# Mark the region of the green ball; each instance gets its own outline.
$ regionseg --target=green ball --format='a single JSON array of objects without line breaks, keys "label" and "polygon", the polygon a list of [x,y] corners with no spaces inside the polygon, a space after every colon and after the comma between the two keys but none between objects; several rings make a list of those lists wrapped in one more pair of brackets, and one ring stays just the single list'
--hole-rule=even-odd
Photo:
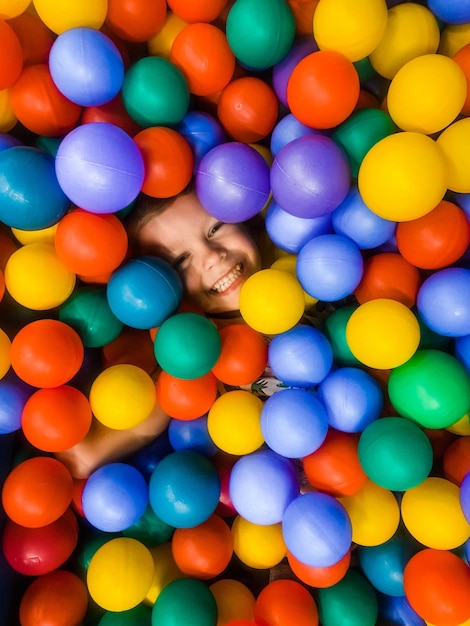
[{"label": "green ball", "polygon": [[226,34],[229,45],[236,58],[243,64],[251,69],[264,70],[271,67],[282,60],[287,54],[293,43],[295,35],[295,20],[291,9],[285,0],[236,0],[229,12],[226,23]]},{"label": "green ball", "polygon": [[333,359],[336,364],[342,366],[361,366],[360,362],[352,353],[346,340],[346,326],[350,317],[357,307],[353,306],[345,306],[334,311],[326,318],[323,329],[326,336],[330,342],[333,352]]},{"label": "green ball", "polygon": [[102,347],[116,339],[121,332],[124,325],[114,314],[109,305],[105,287],[84,287],[76,289],[69,299],[59,308],[59,319],[69,325],[77,331],[85,348],[95,348]]},{"label": "green ball", "polygon": [[366,474],[374,483],[390,491],[405,491],[419,485],[429,474],[433,464],[433,450],[429,439],[417,424],[405,418],[399,417],[383,417],[369,424],[360,435],[358,450],[359,460]]},{"label": "green ball", "polygon": [[189,578],[175,579],[164,587],[158,596],[152,610],[152,626],[215,626],[217,621],[217,606],[213,595],[208,587],[200,580]]},{"label": "green ball", "polygon": [[174,315],[165,320],[159,328],[155,338],[154,351],[156,359],[162,369],[173,377],[186,380],[198,378],[208,373],[214,366],[220,354],[221,348],[221,340],[218,330],[212,322],[203,316],[196,313],[187,312]]},{"label": "green ball", "polygon": [[136,539],[148,547],[158,546],[170,539],[174,531],[174,527],[169,525],[157,516],[149,504],[146,510],[142,516],[130,527],[126,528],[122,532],[124,536]]},{"label": "green ball", "polygon": [[152,626],[152,609],[145,605],[141,604],[132,609],[121,612],[106,612],[99,621],[98,626]]},{"label": "green ball", "polygon": [[378,600],[373,587],[364,576],[354,569],[349,569],[341,581],[329,587],[317,589],[319,614],[321,626],[375,626],[378,615]]},{"label": "green ball", "polygon": [[437,429],[450,427],[462,418],[470,408],[470,376],[462,362],[452,355],[442,351],[429,349],[430,350],[419,350],[405,363],[391,371],[388,384],[388,392],[391,403],[400,415],[411,419],[426,428]]},{"label": "green ball", "polygon": [[190,99],[188,84],[183,74],[176,66],[166,59],[159,57],[150,56],[141,58],[132,65],[125,76],[122,88],[122,97],[126,110],[132,119],[145,128],[153,126],[172,126],[181,122],[188,110]]}]

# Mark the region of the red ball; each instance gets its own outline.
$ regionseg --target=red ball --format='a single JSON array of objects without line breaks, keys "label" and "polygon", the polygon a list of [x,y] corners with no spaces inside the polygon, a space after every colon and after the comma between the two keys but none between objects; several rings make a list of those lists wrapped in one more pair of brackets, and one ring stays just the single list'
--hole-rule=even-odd
[{"label": "red ball", "polygon": [[251,76],[234,79],[223,90],[218,100],[217,107],[217,115],[227,134],[236,141],[249,144],[257,142],[267,137],[272,131],[278,120],[278,99],[273,89],[262,79]]},{"label": "red ball", "polygon": [[320,567],[308,566],[297,559],[288,551],[287,556],[288,562],[294,574],[304,583],[312,587],[319,588],[326,588],[334,585],[343,579],[349,568],[351,560],[351,553],[349,550],[342,559],[332,566],[326,567]]},{"label": "red ball", "polygon": [[77,626],[83,622],[88,608],[88,593],[85,583],[74,573],[64,570],[56,570],[37,579],[26,589],[21,601],[19,615],[22,626],[62,626]]},{"label": "red ball", "polygon": [[159,374],[156,384],[156,394],[158,402],[165,413],[174,418],[180,420],[191,420],[196,419],[206,414],[212,406],[216,398],[217,392],[217,382],[215,376],[210,372],[201,377],[195,379],[185,380],[176,378],[164,371]]},{"label": "red ball", "polygon": [[312,53],[300,60],[293,70],[287,85],[287,101],[292,114],[304,125],[317,129],[326,129],[335,127],[348,118],[355,108],[358,101],[360,90],[360,83],[358,74],[352,62],[345,55],[333,50],[320,50]]},{"label": "red ball", "polygon": [[470,472],[470,436],[462,436],[452,441],[445,451],[442,458],[443,462],[444,477],[456,484],[460,486],[463,479],[468,472]]},{"label": "red ball", "polygon": [[257,597],[254,608],[255,623],[269,626],[318,626],[318,609],[311,593],[300,582],[284,579],[278,579],[265,586]]},{"label": "red ball", "polygon": [[18,38],[21,46],[23,58],[23,67],[35,64],[47,64],[50,50],[54,41],[54,35],[37,15],[28,11],[8,20],[8,23],[14,31]]},{"label": "red ball", "polygon": [[2,53],[0,57],[0,90],[11,87],[17,80],[22,72],[23,64],[23,55],[20,42],[13,28],[4,20],[0,20],[0,40],[2,43]]},{"label": "red ball", "polygon": [[232,469],[238,457],[219,451],[211,460],[217,471],[220,482],[220,492],[219,501],[215,513],[223,517],[231,517],[236,516],[237,512],[231,500],[229,487],[230,483],[230,477]]},{"label": "red ball", "polygon": [[468,43],[463,46],[454,54],[453,59],[459,66],[465,75],[467,82],[467,93],[465,101],[463,106],[460,112],[460,115],[465,116],[470,116],[470,44]]},{"label": "red ball", "polygon": [[212,22],[219,16],[227,3],[227,0],[193,0],[189,3],[188,0],[167,0],[168,6],[174,14],[178,16],[182,20],[189,23],[202,22]]},{"label": "red ball", "polygon": [[166,18],[167,6],[165,0],[151,0],[153,1],[143,0],[108,0],[108,5],[105,24],[119,37],[125,41],[136,42],[146,42],[161,30]]},{"label": "red ball", "polygon": [[111,100],[103,105],[84,108],[81,119],[82,124],[89,123],[100,122],[111,123],[125,131],[129,136],[134,137],[143,128],[130,117],[124,105],[121,94],[119,94]]},{"label": "red ball", "polygon": [[219,333],[222,342],[220,355],[212,370],[217,379],[226,384],[237,387],[253,383],[262,375],[267,365],[268,357],[268,347],[263,335],[247,325],[237,324],[232,324],[220,329]]}]

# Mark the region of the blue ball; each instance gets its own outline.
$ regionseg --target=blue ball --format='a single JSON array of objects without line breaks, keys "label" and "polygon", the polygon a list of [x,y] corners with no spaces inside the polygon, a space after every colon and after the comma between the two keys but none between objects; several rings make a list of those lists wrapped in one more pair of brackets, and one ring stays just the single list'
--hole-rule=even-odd
[{"label": "blue ball", "polygon": [[451,267],[437,271],[429,276],[422,284],[417,294],[417,309],[425,324],[432,330],[441,335],[449,337],[461,337],[470,334],[470,269],[455,267]]},{"label": "blue ball", "polygon": [[394,596],[383,594],[379,594],[379,617],[385,621],[382,623],[389,624],[393,624],[393,626],[426,626],[426,622],[419,616],[411,606],[405,595],[401,596]]},{"label": "blue ball", "polygon": [[331,216],[327,215],[314,218],[303,218],[294,216],[283,209],[273,199],[268,206],[265,216],[265,223],[266,231],[269,237],[274,244],[281,249],[290,253],[296,255],[305,244],[311,239],[320,235],[332,232]]},{"label": "blue ball", "polygon": [[370,374],[360,368],[352,367],[343,367],[333,371],[321,382],[318,388],[318,398],[324,405],[328,415],[329,425],[337,430],[351,433],[362,432],[367,425],[380,417],[384,403],[384,396],[379,384]]},{"label": "blue ball", "polygon": [[107,464],[94,471],[86,481],[82,494],[82,505],[84,514],[88,522],[97,529],[107,532],[119,532],[133,525],[141,518],[145,511],[148,503],[148,487],[143,475],[135,468],[128,464],[119,462]]},{"label": "blue ball", "polygon": [[192,150],[194,157],[194,172],[197,169],[203,156],[209,152],[214,147],[227,141],[227,137],[224,129],[220,123],[215,117],[208,113],[203,111],[189,111],[175,128],[188,142]]},{"label": "blue ball", "polygon": [[0,133],[0,151],[2,151],[11,147],[13,147],[23,145],[21,141],[18,139],[7,133],[1,132]]},{"label": "blue ball", "polygon": [[76,127],[63,138],[57,151],[55,162],[56,175],[60,186],[69,199],[77,206],[93,213],[112,213],[123,209],[133,202],[141,190],[145,174],[143,157],[136,143],[124,130],[113,124],[105,122],[93,122]]},{"label": "blue ball", "polygon": [[190,420],[185,420],[171,419],[168,428],[169,440],[174,450],[183,450],[187,449],[196,451],[208,457],[212,457],[218,452],[218,448],[213,442],[209,434],[207,426],[207,414],[198,418]]},{"label": "blue ball", "polygon": [[309,492],[296,497],[290,504],[285,511],[282,521],[282,532],[287,549],[296,559],[309,566],[316,567],[329,567],[335,564],[343,558],[350,548],[352,539],[352,526],[348,515],[342,504],[333,496],[319,492]]},{"label": "blue ball", "polygon": [[470,4],[469,0],[428,0],[427,5],[429,9],[437,19],[448,24],[457,25],[466,23],[470,21]]},{"label": "blue ball", "polygon": [[455,350],[455,355],[464,365],[470,373],[470,334],[460,337],[456,338],[454,350]]},{"label": "blue ball", "polygon": [[287,458],[302,458],[312,453],[319,448],[324,441],[328,430],[328,419],[326,410],[313,392],[305,389],[285,389],[269,397],[263,405],[260,422],[261,428],[266,444],[275,452]]},{"label": "blue ball", "polygon": [[314,238],[307,242],[301,249],[297,257],[296,270],[298,280],[305,291],[313,297],[326,302],[338,301],[353,293],[360,282],[363,274],[363,259],[360,251],[356,243],[350,239],[337,234],[325,234]]},{"label": "blue ball", "polygon": [[358,191],[357,187],[353,187],[348,194],[345,199],[331,214],[332,224],[335,233],[352,239],[360,249],[371,249],[382,245],[387,242],[394,236],[396,228],[396,223],[382,218],[371,211],[364,203]]},{"label": "blue ball", "polygon": [[0,381],[0,435],[16,432],[21,429],[22,421],[22,412],[27,401],[36,389],[23,382],[11,368],[4,377]]},{"label": "blue ball", "polygon": [[470,523],[470,470],[464,477],[460,485],[460,502],[463,513],[467,521]]},{"label": "blue ball", "polygon": [[112,313],[122,322],[131,327],[139,329],[149,329],[158,327],[169,317],[175,313],[181,303],[183,292],[182,282],[176,270],[167,262],[156,257],[144,256],[128,261],[114,271],[107,285],[107,298]]},{"label": "blue ball", "polygon": [[268,348],[268,361],[275,376],[288,386],[310,388],[321,382],[329,373],[333,364],[333,352],[330,342],[320,330],[305,324],[299,324],[291,329],[273,337]]},{"label": "blue ball", "polygon": [[65,214],[69,207],[69,200],[60,186],[56,175],[54,157],[36,148],[25,146],[14,146],[0,152],[0,169],[1,173],[0,196],[0,221],[10,227],[22,230],[40,230],[56,224]]},{"label": "blue ball", "polygon": [[317,131],[303,124],[292,114],[288,112],[275,126],[271,134],[270,149],[273,156],[276,156],[283,147],[295,139],[306,135],[319,134],[324,134],[320,131]]},{"label": "blue ball", "polygon": [[67,30],[58,35],[51,48],[49,56],[49,67],[52,78],[59,91],[71,101],[79,105],[86,107],[100,106],[112,100],[119,92],[122,86],[124,78],[124,63],[121,55],[117,47],[109,37],[99,30],[87,27],[75,27]]},{"label": "blue ball", "polygon": [[150,504],[156,515],[166,523],[175,528],[191,528],[197,526],[207,520],[214,512],[218,504],[220,495],[220,480],[216,469],[207,457],[193,450],[181,450],[171,453],[161,460],[151,475],[149,487]]},{"label": "blue ball", "polygon": [[299,480],[294,466],[290,460],[283,457],[268,449],[263,449],[241,457],[237,460],[232,468],[229,480],[229,495],[233,506],[239,515],[250,522],[257,525],[269,525],[280,523],[287,507],[299,494]]}]

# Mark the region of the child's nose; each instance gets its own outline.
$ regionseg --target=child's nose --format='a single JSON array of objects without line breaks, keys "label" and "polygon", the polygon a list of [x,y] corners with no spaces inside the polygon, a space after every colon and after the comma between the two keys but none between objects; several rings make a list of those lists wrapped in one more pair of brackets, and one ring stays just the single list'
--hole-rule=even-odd
[{"label": "child's nose", "polygon": [[215,246],[208,243],[205,247],[204,251],[203,264],[205,269],[209,269],[222,259],[223,259],[226,253],[224,249],[218,246]]}]

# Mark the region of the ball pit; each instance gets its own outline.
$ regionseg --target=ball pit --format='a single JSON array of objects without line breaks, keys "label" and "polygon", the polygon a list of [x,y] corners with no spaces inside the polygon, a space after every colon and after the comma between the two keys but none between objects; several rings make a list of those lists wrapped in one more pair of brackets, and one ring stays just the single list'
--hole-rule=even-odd
[{"label": "ball pit", "polygon": [[[352,16],[349,0],[195,0],[119,1],[0,0],[0,32],[5,49],[0,64],[0,471],[5,519],[1,527],[3,601],[0,622],[33,625],[44,614],[51,626],[139,624],[214,626],[255,626],[255,622],[310,626],[371,626],[381,623],[463,625],[469,621],[470,489],[467,447],[470,404],[467,279],[469,269],[468,46],[468,2],[357,0]],[[243,286],[239,319],[207,318],[182,299],[184,278],[157,257],[135,258],[125,235],[125,220],[140,192],[162,201],[183,190],[192,177],[201,202],[215,220],[254,227],[265,263]],[[67,461],[69,454],[93,441],[92,455],[110,434],[125,442],[138,432],[138,450],[127,456],[116,447],[89,477]],[[158,403],[171,419],[160,436],[149,437]],[[354,251],[327,277],[325,268],[338,262],[340,239]],[[310,253],[324,237],[336,243],[331,255]],[[56,324],[63,324],[74,341],[56,346]]]}]

